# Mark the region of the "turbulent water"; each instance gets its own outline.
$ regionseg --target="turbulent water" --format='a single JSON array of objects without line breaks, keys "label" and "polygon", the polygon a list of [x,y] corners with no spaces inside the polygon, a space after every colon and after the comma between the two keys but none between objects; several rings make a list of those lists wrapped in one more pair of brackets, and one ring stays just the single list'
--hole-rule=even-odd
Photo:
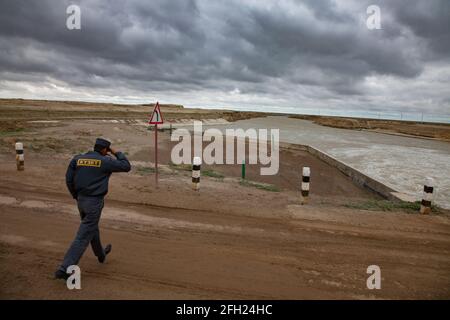
[{"label": "turbulent water", "polygon": [[273,116],[271,117],[250,119],[235,122],[226,127],[243,128],[280,128],[280,141],[285,142],[311,145],[331,155],[337,159],[351,166],[400,192],[406,193],[417,199],[421,199],[424,181],[427,176],[435,180],[435,202],[442,207],[450,209],[450,143],[417,138],[389,135],[372,132],[339,129],[317,125],[309,121],[294,119],[282,116]]}]

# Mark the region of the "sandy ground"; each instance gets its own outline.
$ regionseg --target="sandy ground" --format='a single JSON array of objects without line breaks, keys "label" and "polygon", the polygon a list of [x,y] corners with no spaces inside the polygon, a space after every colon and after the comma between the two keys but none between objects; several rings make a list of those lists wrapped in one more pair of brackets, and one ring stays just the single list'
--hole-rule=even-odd
[{"label": "sandy ground", "polygon": [[[35,123],[25,130],[4,135],[0,141],[0,299],[133,299],[379,299],[450,299],[450,221],[448,212],[423,216],[398,210],[389,212],[358,210],[345,206],[350,202],[378,201],[378,197],[356,186],[345,176],[306,153],[295,150],[282,150],[280,173],[274,178],[262,178],[257,174],[258,166],[248,167],[248,179],[276,185],[278,193],[239,184],[240,166],[201,166],[203,170],[221,173],[223,177],[202,177],[200,192],[192,191],[189,171],[169,165],[170,144],[167,134],[160,133],[161,169],[159,187],[155,187],[152,166],[153,152],[152,145],[153,133],[140,126],[127,124],[93,123],[86,120],[66,120],[56,123]],[[126,151],[134,165],[131,173],[113,175],[101,223],[102,241],[113,244],[113,251],[104,265],[98,264],[89,248],[80,263],[82,274],[82,290],[69,291],[63,282],[52,279],[53,272],[60,262],[77,229],[79,221],[76,205],[66,190],[63,176],[72,154],[89,150],[95,137],[100,135],[111,137],[118,149]],[[300,167],[310,165],[316,174],[312,179],[311,202],[300,206],[298,190]],[[379,265],[382,273],[382,290],[367,290],[367,266]],[[14,143],[18,138],[25,143],[26,170],[21,173],[15,170]]]},{"label": "sandy ground", "polygon": [[423,137],[431,139],[450,142],[450,124],[426,123],[410,121],[383,120],[375,119],[367,119],[353,118],[318,116],[310,116],[296,115],[291,118],[310,120],[317,124],[337,128],[360,130],[365,130],[382,133],[416,137]]},{"label": "sandy ground", "polygon": [[[13,121],[18,123],[21,127],[27,126],[23,123],[30,120],[67,119],[143,119],[148,119],[154,107],[154,103],[139,105],[125,105],[106,103],[97,103],[66,101],[26,100],[20,99],[0,99],[0,131],[3,126],[3,121]],[[240,112],[224,110],[200,109],[193,108],[187,109],[180,105],[175,105],[161,104],[160,107],[166,121],[172,121],[178,119],[212,119],[221,118],[232,121],[254,117],[263,113],[251,112]]]}]

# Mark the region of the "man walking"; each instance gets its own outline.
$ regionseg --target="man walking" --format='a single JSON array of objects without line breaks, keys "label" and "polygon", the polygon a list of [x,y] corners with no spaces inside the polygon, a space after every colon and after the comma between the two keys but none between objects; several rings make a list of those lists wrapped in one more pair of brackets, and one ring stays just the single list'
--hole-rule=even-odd
[{"label": "man walking", "polygon": [[[110,176],[114,172],[128,172],[132,169],[130,163],[123,153],[117,152],[111,148],[111,143],[107,140],[98,137],[95,143],[94,150],[74,157],[70,163],[66,173],[66,184],[73,198],[77,200],[79,210],[81,218],[81,223],[75,239],[68,250],[61,265],[55,273],[55,278],[60,279],[67,279],[70,275],[65,272],[70,265],[77,265],[87,247],[90,243],[94,253],[100,263],[103,263],[113,247],[110,244],[103,248],[100,241],[99,222],[104,203],[104,197],[108,191],[108,184]],[[116,159],[112,158],[108,153],[114,155]]]}]

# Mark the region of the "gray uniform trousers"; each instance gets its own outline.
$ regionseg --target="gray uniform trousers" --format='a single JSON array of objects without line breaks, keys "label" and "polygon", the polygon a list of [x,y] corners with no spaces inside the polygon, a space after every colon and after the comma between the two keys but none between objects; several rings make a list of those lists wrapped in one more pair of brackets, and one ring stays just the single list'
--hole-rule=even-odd
[{"label": "gray uniform trousers", "polygon": [[103,196],[99,197],[80,196],[78,198],[78,207],[81,219],[81,223],[75,238],[67,252],[59,269],[65,272],[70,265],[77,265],[83,254],[90,243],[95,256],[100,257],[104,257],[105,255],[104,250],[101,244],[100,239],[99,226],[98,226],[104,204]]}]

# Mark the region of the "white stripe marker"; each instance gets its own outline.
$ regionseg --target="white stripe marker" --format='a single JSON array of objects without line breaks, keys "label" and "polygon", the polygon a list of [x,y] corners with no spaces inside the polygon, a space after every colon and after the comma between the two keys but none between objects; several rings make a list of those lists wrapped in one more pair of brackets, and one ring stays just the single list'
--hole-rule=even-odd
[{"label": "white stripe marker", "polygon": [[303,167],[302,171],[302,175],[301,190],[302,199],[301,203],[304,204],[306,204],[307,203],[309,198],[310,182],[310,167]]},{"label": "white stripe marker", "polygon": [[23,171],[24,169],[24,156],[23,143],[19,142],[18,141],[15,145],[16,155],[16,160],[17,170],[19,171]]},{"label": "white stripe marker", "polygon": [[192,177],[193,189],[195,190],[199,190],[200,176],[201,158],[199,157],[194,157],[193,162],[192,173]]}]

